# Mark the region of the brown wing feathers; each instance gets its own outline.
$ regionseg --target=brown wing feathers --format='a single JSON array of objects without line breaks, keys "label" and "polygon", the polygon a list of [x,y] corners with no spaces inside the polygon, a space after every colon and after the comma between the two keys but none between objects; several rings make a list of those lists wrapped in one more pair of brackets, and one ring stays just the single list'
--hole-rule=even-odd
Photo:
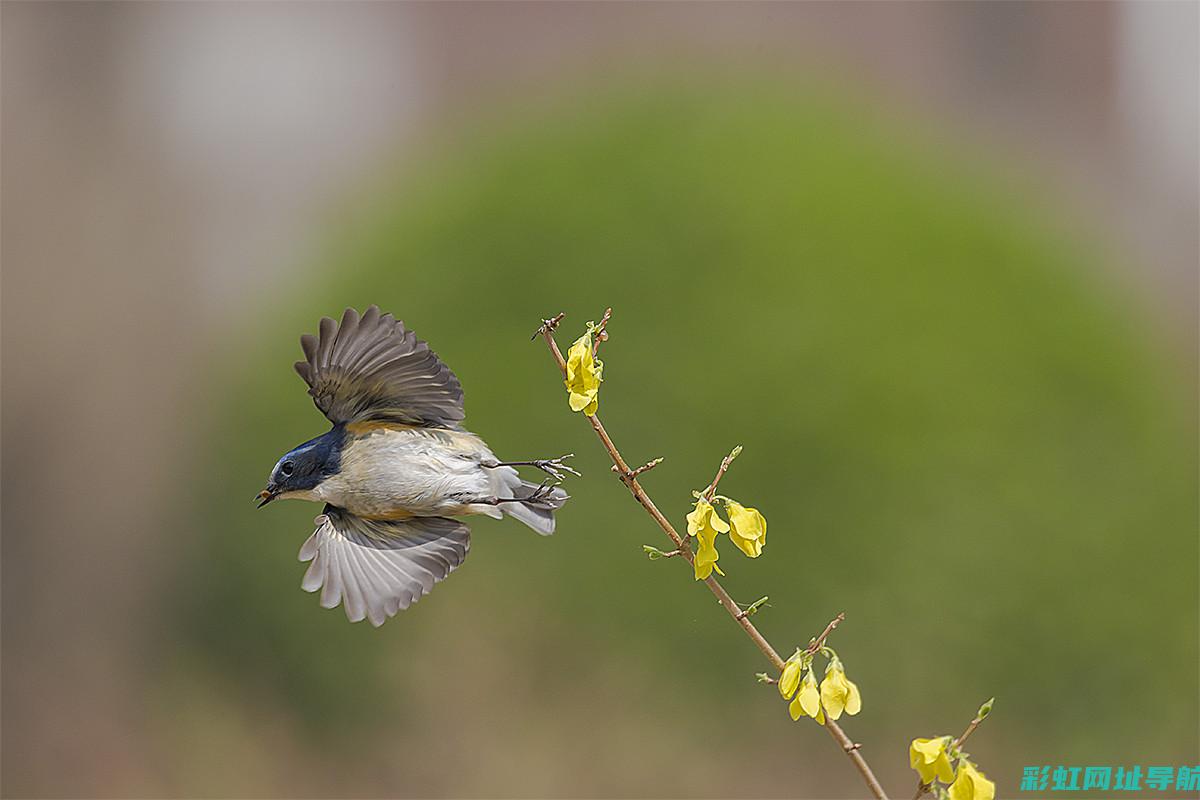
[{"label": "brown wing feathers", "polygon": [[340,324],[327,317],[321,320],[318,336],[305,335],[300,339],[306,360],[295,363],[296,370],[306,382],[318,408],[334,423],[372,420],[434,426],[453,426],[464,418],[462,388],[456,376],[428,347],[391,314],[381,314],[377,306],[372,306],[360,317],[354,309],[346,309]]}]

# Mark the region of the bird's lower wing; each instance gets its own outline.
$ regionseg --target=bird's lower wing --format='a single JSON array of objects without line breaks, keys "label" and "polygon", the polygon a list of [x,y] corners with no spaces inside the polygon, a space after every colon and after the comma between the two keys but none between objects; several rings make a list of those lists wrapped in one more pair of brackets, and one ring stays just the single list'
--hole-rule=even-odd
[{"label": "bird's lower wing", "polygon": [[317,528],[300,549],[299,560],[312,562],[302,581],[302,588],[310,593],[321,589],[320,605],[328,609],[342,603],[347,617],[354,623],[366,618],[376,627],[418,600],[463,562],[469,549],[469,528],[459,521],[437,517],[420,517],[391,521],[367,520],[328,505],[316,520]]}]

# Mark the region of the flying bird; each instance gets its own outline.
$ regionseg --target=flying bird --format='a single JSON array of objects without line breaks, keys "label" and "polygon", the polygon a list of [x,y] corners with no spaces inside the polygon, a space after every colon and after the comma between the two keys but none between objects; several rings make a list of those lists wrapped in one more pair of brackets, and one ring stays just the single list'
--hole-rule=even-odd
[{"label": "flying bird", "polygon": [[[350,622],[367,619],[376,627],[426,594],[466,559],[471,532],[461,518],[474,514],[514,517],[543,536],[555,531],[555,512],[569,497],[558,485],[565,473],[580,474],[562,462],[566,458],[500,462],[480,437],[464,429],[464,396],[459,380],[428,346],[391,315],[371,306],[361,315],[348,308],[339,323],[323,317],[318,334],[300,338],[305,358],[294,365],[318,408],[332,424],[331,430],[290,450],[277,461],[265,488],[257,496],[260,508],[279,497],[326,503],[313,533],[301,547],[299,560],[310,563],[301,585],[307,592],[321,591],[320,604],[327,609],[342,604]],[[520,479],[516,466],[537,467],[549,475],[540,485]]]}]

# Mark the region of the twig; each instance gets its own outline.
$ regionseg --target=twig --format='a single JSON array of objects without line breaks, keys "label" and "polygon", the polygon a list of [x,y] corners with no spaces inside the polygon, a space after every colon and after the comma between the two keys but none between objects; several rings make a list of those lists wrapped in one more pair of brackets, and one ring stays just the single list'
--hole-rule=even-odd
[{"label": "twig", "polygon": [[[630,491],[636,501],[641,505],[677,548],[681,556],[691,565],[695,558],[686,539],[679,534],[646,493],[608,434],[597,414],[587,418],[616,468],[618,476]],[[723,607],[776,670],[782,672],[785,662],[748,617],[741,614],[741,610],[713,575],[703,581]],[[826,714],[825,728],[850,759],[876,800],[887,800],[887,796],[871,769],[859,751],[860,746],[851,741],[839,725]],[[562,374],[566,378],[566,362],[553,336],[553,331],[564,315],[560,313],[551,320],[546,320],[538,332],[542,335]],[[710,489],[714,491],[728,465],[724,460]],[[601,327],[607,324],[611,314],[610,308],[601,320]],[[737,456],[736,452],[729,455],[728,461]]]},{"label": "twig", "polygon": [[711,483],[701,495],[711,504],[719,483],[731,464],[742,451],[741,445],[737,445],[727,456],[723,458],[716,475]]},{"label": "twig", "polygon": [[681,555],[681,551],[677,549],[667,552],[662,551],[650,545],[643,545],[643,550],[652,561],[661,558],[672,558]]},{"label": "twig", "polygon": [[[661,457],[654,459],[631,471],[627,477],[633,478],[651,470],[660,464],[661,464],[664,459]],[[611,468],[614,473],[620,473],[616,464]]]},{"label": "twig", "polygon": [[955,748],[960,749],[967,739],[976,729],[982,721],[982,719],[977,717],[972,720],[963,734],[958,737],[954,744]]},{"label": "twig", "polygon": [[811,641],[805,652],[809,654],[815,654],[823,645],[826,639],[839,624],[845,620],[845,614],[840,612],[826,627],[821,634]]},{"label": "twig", "polygon": [[612,312],[612,308],[608,307],[605,311],[599,323],[594,327],[593,356],[597,358],[600,345],[608,340],[608,335],[606,327],[611,317]]},{"label": "twig", "polygon": [[542,323],[530,338],[530,342],[534,340],[540,335],[545,335],[554,331],[565,316],[565,312],[561,312],[554,317],[542,320]]}]

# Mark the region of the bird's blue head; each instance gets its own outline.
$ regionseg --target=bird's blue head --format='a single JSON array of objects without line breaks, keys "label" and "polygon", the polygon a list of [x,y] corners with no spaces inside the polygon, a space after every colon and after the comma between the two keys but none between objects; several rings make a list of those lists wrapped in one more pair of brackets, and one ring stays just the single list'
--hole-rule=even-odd
[{"label": "bird's blue head", "polygon": [[326,479],[340,471],[342,446],[346,437],[343,426],[337,425],[327,433],[301,444],[281,457],[273,469],[266,487],[257,497],[260,508],[278,497],[301,496],[317,486]]}]

